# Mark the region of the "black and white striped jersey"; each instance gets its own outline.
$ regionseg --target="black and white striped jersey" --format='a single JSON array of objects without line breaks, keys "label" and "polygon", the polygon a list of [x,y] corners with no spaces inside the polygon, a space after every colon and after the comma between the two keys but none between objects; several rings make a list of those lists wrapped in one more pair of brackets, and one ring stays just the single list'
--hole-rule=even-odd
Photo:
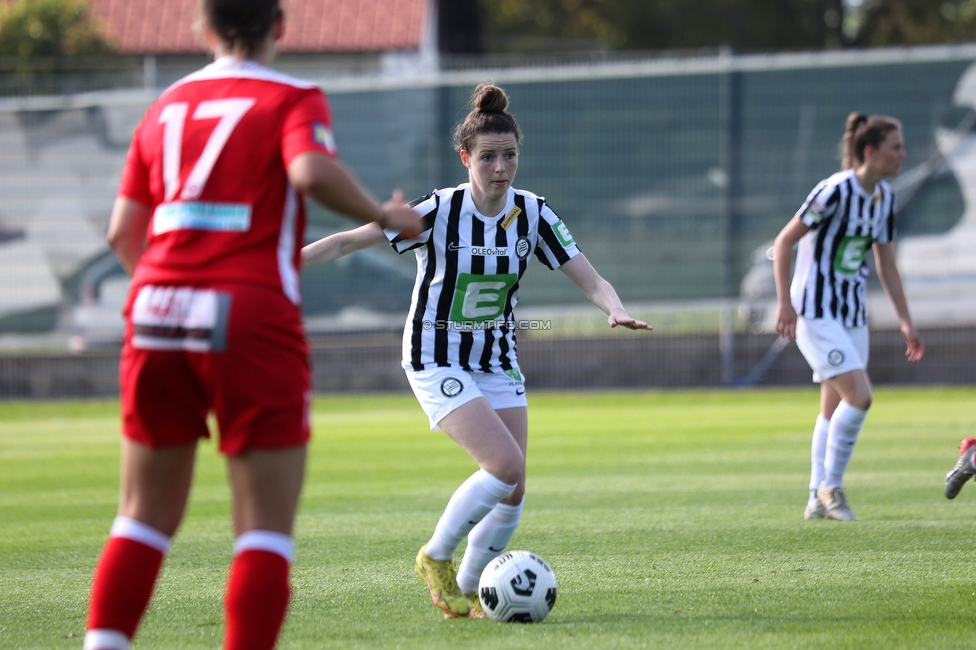
[{"label": "black and white striped jersey", "polygon": [[811,229],[799,241],[794,275],[791,286],[791,299],[798,314],[806,318],[833,318],[850,327],[866,325],[866,283],[869,273],[866,257],[874,242],[885,243],[893,241],[895,225],[895,197],[889,184],[884,181],[878,182],[873,193],[868,195],[858,182],[853,170],[844,170],[820,182],[809,195],[795,216]]},{"label": "black and white striped jersey", "polygon": [[496,372],[517,369],[515,307],[517,303],[519,283],[533,254],[548,268],[555,269],[580,253],[568,229],[542,198],[523,190],[509,189],[506,206],[499,215],[489,218],[477,213],[468,183],[454,188],[438,190],[410,203],[421,216],[425,229],[417,238],[406,240],[387,230],[392,246],[399,254],[414,250],[418,264],[418,271],[403,337],[403,367],[410,370],[438,367],[459,367],[469,371]]}]

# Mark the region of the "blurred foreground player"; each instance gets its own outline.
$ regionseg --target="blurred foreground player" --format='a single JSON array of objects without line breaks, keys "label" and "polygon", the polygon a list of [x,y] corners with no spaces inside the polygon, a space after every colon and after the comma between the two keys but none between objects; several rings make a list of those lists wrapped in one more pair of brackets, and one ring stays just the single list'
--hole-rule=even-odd
[{"label": "blurred foreground player", "polygon": [[420,232],[418,216],[406,206],[377,203],[335,158],[329,110],[323,93],[315,86],[268,69],[283,31],[283,16],[277,0],[201,0],[199,28],[216,57],[214,63],[175,83],[150,107],[134,135],[109,228],[108,241],[133,280],[125,309],[126,331],[120,369],[123,426],[120,508],[94,573],[84,646],[86,650],[127,649],[149,602],[162,562],[184,513],[191,485],[197,441],[208,436],[207,417],[213,411],[219,427],[219,449],[227,458],[236,541],[225,594],[224,650],[271,649],[275,644],[288,607],[293,524],[304,473],[309,427],[310,380],[307,348],[300,314],[299,259],[305,224],[303,195],[350,217],[414,236]]}]

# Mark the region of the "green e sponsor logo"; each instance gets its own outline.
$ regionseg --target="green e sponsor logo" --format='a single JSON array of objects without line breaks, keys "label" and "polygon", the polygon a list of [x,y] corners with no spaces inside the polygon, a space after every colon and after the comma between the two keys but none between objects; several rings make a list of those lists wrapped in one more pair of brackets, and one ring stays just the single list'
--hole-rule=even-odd
[{"label": "green e sponsor logo", "polygon": [[839,245],[835,256],[833,265],[835,273],[843,275],[853,275],[857,274],[862,264],[868,248],[873,240],[871,236],[847,236],[842,239]]},{"label": "green e sponsor logo", "polygon": [[522,383],[522,377],[519,369],[515,368],[510,369],[503,372],[515,383],[520,384]]},{"label": "green e sponsor logo", "polygon": [[481,322],[502,316],[508,292],[517,280],[517,274],[479,275],[459,273],[450,316],[452,321],[460,323],[469,322]]},{"label": "green e sponsor logo", "polygon": [[558,239],[563,246],[567,247],[575,243],[573,237],[564,223],[560,220],[553,224],[553,229]]}]

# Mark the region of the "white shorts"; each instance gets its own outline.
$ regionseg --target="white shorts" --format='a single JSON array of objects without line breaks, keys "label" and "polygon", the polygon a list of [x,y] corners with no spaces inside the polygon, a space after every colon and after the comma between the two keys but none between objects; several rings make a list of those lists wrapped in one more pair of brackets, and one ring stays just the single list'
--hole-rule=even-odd
[{"label": "white shorts", "polygon": [[801,317],[797,319],[796,344],[813,371],[813,382],[819,382],[853,370],[866,369],[869,355],[869,334],[867,326],[849,328],[834,319],[808,319]]},{"label": "white shorts", "polygon": [[466,403],[479,397],[484,397],[493,409],[501,409],[527,406],[524,385],[524,377],[518,368],[505,372],[490,373],[478,372],[469,372],[459,368],[438,368],[419,371],[406,370],[406,375],[409,383],[429,420],[431,431],[440,431],[439,421],[456,409]]}]

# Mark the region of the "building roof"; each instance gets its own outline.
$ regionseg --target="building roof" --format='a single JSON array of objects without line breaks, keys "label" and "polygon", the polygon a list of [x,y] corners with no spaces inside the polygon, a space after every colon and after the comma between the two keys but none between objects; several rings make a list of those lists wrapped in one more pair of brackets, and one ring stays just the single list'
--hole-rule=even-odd
[{"label": "building roof", "polygon": [[[279,52],[374,52],[392,50],[415,50],[420,47],[425,15],[432,8],[433,0],[281,0],[286,13],[285,32]],[[121,53],[134,54],[164,54],[197,53],[207,51],[192,30],[198,0],[91,0],[92,12],[103,24],[109,37],[116,43]]]}]

